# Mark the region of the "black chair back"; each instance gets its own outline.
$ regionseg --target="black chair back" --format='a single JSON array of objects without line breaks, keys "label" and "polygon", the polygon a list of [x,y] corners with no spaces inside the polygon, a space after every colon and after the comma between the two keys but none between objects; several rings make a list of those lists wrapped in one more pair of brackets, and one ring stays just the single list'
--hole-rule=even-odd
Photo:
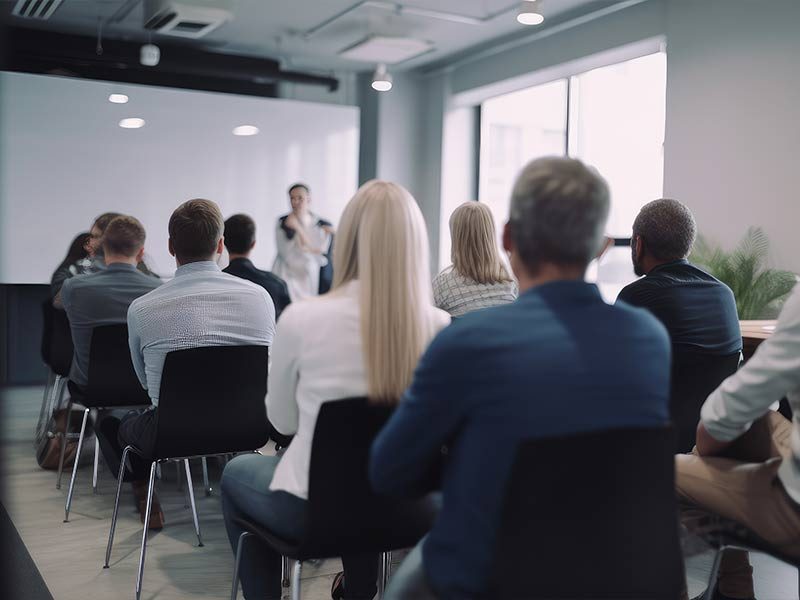
[{"label": "black chair back", "polygon": [[700,410],[707,397],[727,378],[737,371],[740,360],[740,353],[718,356],[696,353],[677,351],[673,354],[671,381],[670,412],[675,432],[675,453],[690,453],[695,443],[696,431],[700,418]]},{"label": "black chair back", "polygon": [[74,349],[69,322],[65,311],[54,308],[50,299],[42,303],[43,325],[43,330],[41,346],[41,353],[43,361],[57,374],[65,377],[69,375]]},{"label": "black chair back", "polygon": [[85,395],[79,402],[88,408],[95,407],[111,408],[117,406],[136,406],[147,405],[151,403],[148,393],[142,386],[134,370],[128,342],[128,329],[126,323],[94,327],[92,331],[88,371],[88,385],[85,391]]},{"label": "black chair back", "polygon": [[321,558],[353,553],[380,552],[412,547],[429,531],[435,518],[436,509],[430,498],[414,500],[392,498],[374,494],[368,480],[369,450],[373,440],[391,415],[394,407],[372,404],[365,398],[352,398],[325,402],[320,409],[315,428],[310,462],[308,507],[309,521],[306,539],[302,542],[298,553],[300,558]]},{"label": "black chair back", "polygon": [[159,395],[155,458],[171,458],[250,451],[263,447],[268,442],[269,430],[265,402],[268,367],[268,346],[218,346],[196,348],[171,352],[167,355],[163,370]]},{"label": "black chair back", "polygon": [[509,481],[495,550],[490,597],[538,599],[601,599],[672,600],[680,596],[683,586],[683,565],[678,532],[678,513],[675,499],[673,437],[669,429],[652,428],[648,429],[623,429],[524,442],[519,448]]}]

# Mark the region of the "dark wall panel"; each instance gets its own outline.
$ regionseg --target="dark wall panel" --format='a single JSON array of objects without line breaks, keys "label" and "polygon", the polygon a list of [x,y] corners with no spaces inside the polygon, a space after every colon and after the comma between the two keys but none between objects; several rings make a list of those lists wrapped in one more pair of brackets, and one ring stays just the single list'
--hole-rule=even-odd
[{"label": "dark wall panel", "polygon": [[41,305],[49,296],[49,285],[0,285],[0,350],[2,354],[0,362],[0,385],[22,385],[43,384],[47,377],[47,371],[42,361],[40,350],[43,323]]}]

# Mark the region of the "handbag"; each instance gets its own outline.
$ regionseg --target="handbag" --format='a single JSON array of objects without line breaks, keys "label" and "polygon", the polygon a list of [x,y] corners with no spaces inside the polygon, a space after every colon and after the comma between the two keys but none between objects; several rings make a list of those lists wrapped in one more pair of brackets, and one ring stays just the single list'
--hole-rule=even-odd
[{"label": "handbag", "polygon": [[[36,449],[36,457],[38,465],[43,469],[54,470],[58,469],[61,449],[61,440],[64,433],[79,433],[82,413],[74,411],[69,416],[66,409],[60,409],[53,414],[48,423],[46,433],[39,442]],[[76,456],[78,439],[67,439],[65,452],[64,467],[71,467]]]}]

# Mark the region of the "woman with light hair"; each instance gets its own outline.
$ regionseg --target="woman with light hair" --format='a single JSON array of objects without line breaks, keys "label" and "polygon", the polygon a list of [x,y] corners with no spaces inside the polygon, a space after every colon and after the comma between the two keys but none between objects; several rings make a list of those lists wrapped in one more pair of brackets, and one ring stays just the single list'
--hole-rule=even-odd
[{"label": "woman with light hair", "polygon": [[496,238],[495,224],[490,209],[480,202],[470,201],[459,206],[452,214],[449,222],[451,234],[451,256],[452,264],[436,276],[433,282],[434,300],[436,306],[448,312],[454,317],[459,317],[474,310],[513,302],[518,294],[517,285],[502,261]]},{"label": "woman with light hair", "polygon": [[[374,180],[363,184],[344,210],[334,251],[334,283],[329,294],[287,306],[279,322],[271,351],[272,360],[268,385],[267,412],[271,424],[281,435],[295,435],[283,456],[241,455],[228,464],[222,478],[222,501],[228,536],[235,551],[242,529],[234,522],[238,516],[258,521],[282,538],[301,540],[307,527],[306,509],[311,449],[317,416],[323,402],[367,395],[374,402],[394,404],[411,381],[413,370],[432,337],[450,322],[448,314],[433,307],[431,286],[425,266],[429,264],[428,240],[425,224],[417,203],[407,190],[397,184]],[[274,550],[251,541],[242,557],[241,576],[245,599],[281,598],[281,557]],[[343,557],[344,577],[337,577],[332,592],[336,598],[373,598],[379,561],[375,556]]]}]

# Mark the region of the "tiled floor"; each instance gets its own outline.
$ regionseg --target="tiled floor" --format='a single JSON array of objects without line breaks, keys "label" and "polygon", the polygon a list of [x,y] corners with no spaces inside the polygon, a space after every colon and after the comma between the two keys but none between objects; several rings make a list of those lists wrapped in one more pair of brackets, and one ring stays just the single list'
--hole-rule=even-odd
[{"label": "tiled floor", "polygon": [[[0,436],[0,454],[3,458],[4,504],[41,573],[55,600],[101,600],[133,597],[142,529],[129,488],[125,486],[110,569],[102,569],[116,480],[106,471],[101,471],[100,493],[93,496],[91,488],[91,444],[86,448],[84,465],[79,470],[70,522],[63,523],[64,500],[68,481],[67,475],[61,490],[55,490],[55,472],[42,470],[36,465],[32,440],[41,400],[41,388],[15,388],[4,391]],[[185,506],[185,494],[177,489],[174,464],[165,468],[158,489],[168,524],[163,531],[150,535],[142,597],[146,600],[185,600],[229,597],[233,561],[223,525],[218,494],[203,495],[199,463],[194,476],[204,547],[198,549],[190,512]],[[787,600],[797,598],[797,572],[765,556],[754,555],[752,559],[757,572],[756,588],[758,600]],[[340,569],[339,561],[332,560],[303,568],[303,599],[327,600],[333,574]],[[710,564],[710,556],[704,555],[691,560],[687,566],[690,597],[702,591]],[[217,479],[219,469],[211,460],[212,486]]]}]

